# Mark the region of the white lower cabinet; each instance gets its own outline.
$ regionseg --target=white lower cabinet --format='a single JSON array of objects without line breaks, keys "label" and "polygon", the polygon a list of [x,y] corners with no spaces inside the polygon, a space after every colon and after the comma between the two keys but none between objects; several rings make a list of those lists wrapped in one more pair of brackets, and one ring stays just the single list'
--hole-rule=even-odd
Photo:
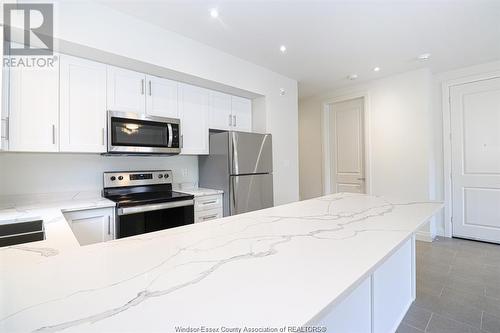
[{"label": "white lower cabinet", "polygon": [[195,223],[203,222],[216,219],[223,217],[222,200],[222,194],[203,196],[195,197],[195,215]]},{"label": "white lower cabinet", "polygon": [[327,327],[327,332],[360,333],[383,333],[396,332],[398,327],[415,298],[415,240],[414,236],[408,240],[350,292],[347,296],[312,320],[309,324]]},{"label": "white lower cabinet", "polygon": [[100,208],[98,209],[93,209],[74,211],[64,212],[64,215],[76,238],[82,246],[106,241],[114,239],[115,230],[114,225],[115,208]]},{"label": "white lower cabinet", "polygon": [[223,213],[222,208],[217,208],[213,209],[204,211],[198,211],[200,212],[195,211],[195,223],[204,222],[211,220],[218,219],[223,217]]}]

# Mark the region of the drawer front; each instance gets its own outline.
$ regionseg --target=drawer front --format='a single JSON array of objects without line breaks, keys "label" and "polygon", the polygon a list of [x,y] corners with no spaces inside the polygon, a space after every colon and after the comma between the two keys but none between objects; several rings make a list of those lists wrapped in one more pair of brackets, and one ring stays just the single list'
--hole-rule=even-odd
[{"label": "drawer front", "polygon": [[208,221],[221,218],[223,217],[223,212],[221,207],[215,209],[207,210],[199,212],[195,212],[195,223],[205,222]]},{"label": "drawer front", "polygon": [[222,207],[222,194],[218,194],[220,195],[213,195],[209,196],[197,197],[195,199],[195,211],[202,211],[209,210]]}]

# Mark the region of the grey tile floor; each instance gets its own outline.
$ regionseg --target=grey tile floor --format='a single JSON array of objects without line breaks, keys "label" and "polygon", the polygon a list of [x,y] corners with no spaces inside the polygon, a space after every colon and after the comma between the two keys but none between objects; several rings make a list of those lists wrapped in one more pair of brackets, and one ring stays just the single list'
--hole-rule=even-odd
[{"label": "grey tile floor", "polygon": [[417,263],[417,297],[398,329],[397,333],[420,333],[424,332],[433,333],[500,333],[500,245],[457,239],[439,238],[432,243],[418,242],[416,247]]}]

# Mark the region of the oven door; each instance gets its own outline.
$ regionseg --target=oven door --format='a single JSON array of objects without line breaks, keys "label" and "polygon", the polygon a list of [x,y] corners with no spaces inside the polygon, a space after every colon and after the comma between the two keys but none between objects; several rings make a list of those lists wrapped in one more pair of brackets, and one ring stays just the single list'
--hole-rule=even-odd
[{"label": "oven door", "polygon": [[117,231],[117,238],[127,237],[145,233],[157,231],[194,223],[194,199],[163,203],[137,206],[120,208],[117,209],[116,227]]},{"label": "oven door", "polygon": [[163,154],[180,154],[179,138],[180,122],[178,119],[158,117],[122,112],[108,111],[108,153],[152,154],[156,153]]}]

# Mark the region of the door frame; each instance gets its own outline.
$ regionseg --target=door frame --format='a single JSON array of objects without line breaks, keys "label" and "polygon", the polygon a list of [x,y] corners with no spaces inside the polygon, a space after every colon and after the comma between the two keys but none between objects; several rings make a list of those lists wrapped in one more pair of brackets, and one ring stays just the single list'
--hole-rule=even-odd
[{"label": "door frame", "polygon": [[371,194],[371,168],[369,130],[370,126],[369,111],[369,95],[367,91],[363,91],[353,93],[340,95],[323,101],[322,106],[321,120],[322,128],[322,161],[323,195],[330,194],[331,190],[331,159],[330,161],[332,147],[330,147],[330,120],[331,104],[348,101],[354,99],[363,98],[364,104],[363,116],[364,136],[364,147],[365,189],[366,194]]},{"label": "door frame", "polygon": [[450,89],[455,86],[482,81],[490,79],[500,78],[500,71],[492,71],[487,73],[465,76],[460,78],[443,81],[442,86],[442,106],[443,128],[443,148],[444,188],[444,201],[445,205],[444,210],[444,237],[453,237],[453,226],[452,222],[453,202],[452,188],[453,184],[452,171],[452,151],[451,146],[452,142],[451,129],[451,98]]}]

